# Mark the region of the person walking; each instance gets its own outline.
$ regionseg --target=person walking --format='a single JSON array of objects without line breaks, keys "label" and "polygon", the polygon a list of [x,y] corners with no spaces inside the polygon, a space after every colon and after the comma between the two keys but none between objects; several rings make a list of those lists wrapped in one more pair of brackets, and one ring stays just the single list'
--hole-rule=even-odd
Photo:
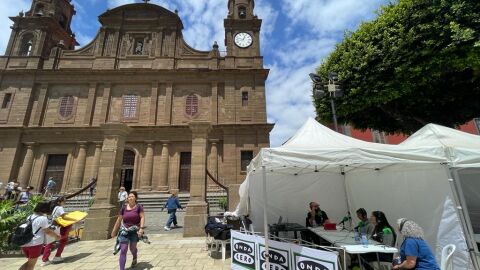
[{"label": "person walking", "polygon": [[[94,196],[94,194],[96,187],[96,182],[95,184],[91,185],[89,189],[89,193],[92,198]],[[96,181],[96,178],[91,178],[90,181],[91,184],[92,182]]]},{"label": "person walking", "polygon": [[432,251],[424,239],[423,229],[413,221],[403,218],[397,220],[397,222],[399,233],[405,238],[400,249],[400,256],[401,262],[393,267],[393,269],[397,269],[440,270]]},{"label": "person walking", "polygon": [[54,231],[49,228],[49,224],[48,219],[46,215],[50,212],[50,202],[40,202],[34,209],[34,213],[27,218],[27,220],[30,220],[32,224],[32,230],[33,236],[32,240],[28,243],[21,246],[22,251],[27,259],[27,261],[18,270],[30,270],[34,269],[37,261],[41,254],[43,245],[45,241],[46,235],[48,235],[57,239],[60,239],[60,235],[56,234]]},{"label": "person walking", "polygon": [[66,217],[66,213],[64,207],[66,201],[65,197],[59,197],[55,202],[55,206],[52,212],[51,219],[52,220],[51,224],[56,226],[60,226],[60,238],[56,253],[54,258],[50,261],[49,259],[53,245],[53,242],[49,243],[45,246],[43,255],[42,260],[43,261],[42,266],[46,266],[52,262],[57,263],[63,262],[63,258],[61,256],[64,249],[68,241],[68,236],[71,229],[72,225],[67,226],[62,228],[61,226],[56,224],[55,220],[60,217],[66,220],[70,220],[75,221],[74,219],[70,219]]},{"label": "person walking", "polygon": [[178,226],[176,214],[176,212],[178,208],[183,209],[175,192],[172,192],[165,205],[162,209],[167,208],[167,212],[169,215],[169,217],[166,224],[164,228],[165,232],[171,230],[171,226],[172,222],[174,224],[174,228],[177,228]]},{"label": "person walking", "polygon": [[56,185],[55,179],[54,181],[53,177],[49,177],[47,184],[45,188],[44,198],[45,197],[47,197],[47,194],[50,198],[53,194],[54,189]]},{"label": "person walking", "polygon": [[133,257],[131,267],[136,267],[138,255],[137,244],[140,238],[142,238],[144,234],[145,217],[143,207],[137,203],[138,195],[136,191],[131,191],[128,195],[127,202],[120,210],[115,224],[111,234],[112,239],[116,237],[120,245],[120,256],[119,260],[120,270],[124,270],[126,262],[128,249],[129,247]]},{"label": "person walking", "polygon": [[118,195],[118,200],[120,210],[123,206],[124,206],[128,196],[128,194],[125,189],[125,187],[121,186],[123,187],[120,187]]}]

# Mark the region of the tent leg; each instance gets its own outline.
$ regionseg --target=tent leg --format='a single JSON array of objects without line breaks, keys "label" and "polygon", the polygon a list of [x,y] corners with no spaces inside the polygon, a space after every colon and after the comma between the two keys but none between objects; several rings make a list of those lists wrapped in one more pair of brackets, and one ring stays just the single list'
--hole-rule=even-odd
[{"label": "tent leg", "polygon": [[462,230],[463,230],[467,246],[471,259],[474,269],[480,269],[477,255],[475,251],[476,249],[475,247],[476,243],[473,237],[473,231],[468,214],[464,206],[466,205],[464,200],[463,193],[459,181],[458,172],[454,171],[454,173],[452,173],[453,168],[445,164],[445,169],[446,169],[453,195],[454,195],[454,200],[457,206],[457,213],[459,213],[459,218],[462,225]]},{"label": "tent leg", "polygon": [[[263,269],[270,269],[269,256],[269,232],[267,216],[267,186],[266,167],[262,165],[263,188],[264,206],[264,222],[265,242],[265,259],[266,267]],[[259,254],[260,257],[263,254]],[[260,264],[260,268],[262,269],[262,267]]]}]

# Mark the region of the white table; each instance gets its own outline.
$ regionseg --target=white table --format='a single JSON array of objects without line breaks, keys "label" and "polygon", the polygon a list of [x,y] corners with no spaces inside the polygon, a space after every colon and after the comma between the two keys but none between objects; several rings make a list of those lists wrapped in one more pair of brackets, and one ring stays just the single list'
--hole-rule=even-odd
[{"label": "white table", "polygon": [[346,253],[353,255],[357,255],[360,263],[360,267],[364,269],[360,260],[360,255],[367,253],[377,253],[377,261],[380,265],[378,253],[388,253],[392,254],[398,252],[397,248],[390,247],[370,239],[367,247],[365,247],[361,244],[355,241],[354,237],[354,233],[346,230],[341,231],[335,230],[336,231],[325,230],[321,227],[314,228],[308,228],[313,232],[318,235],[325,240],[329,242],[333,245],[345,249]]}]

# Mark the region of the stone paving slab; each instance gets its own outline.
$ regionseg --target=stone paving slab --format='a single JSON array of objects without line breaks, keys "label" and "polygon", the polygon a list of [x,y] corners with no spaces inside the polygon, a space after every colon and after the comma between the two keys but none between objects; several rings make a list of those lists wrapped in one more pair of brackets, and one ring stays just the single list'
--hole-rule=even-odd
[{"label": "stone paving slab", "polygon": [[[161,270],[173,269],[176,270],[198,269],[219,270],[230,269],[230,260],[213,259],[208,256],[208,251],[205,250],[205,238],[183,238],[181,233],[169,233],[167,234],[155,234],[149,235],[150,245],[142,243],[138,244],[139,253],[138,258],[138,265],[134,268],[129,268],[132,258],[130,253],[127,258],[127,269],[144,270],[142,269]],[[40,257],[35,269],[55,270],[92,269],[96,270],[107,269],[119,269],[118,263],[119,255],[113,255],[112,252],[115,241],[112,239],[101,241],[81,241],[67,246],[63,254],[65,262],[42,267]],[[27,260],[23,258],[0,258],[0,269],[5,270],[12,270],[17,269]]]}]

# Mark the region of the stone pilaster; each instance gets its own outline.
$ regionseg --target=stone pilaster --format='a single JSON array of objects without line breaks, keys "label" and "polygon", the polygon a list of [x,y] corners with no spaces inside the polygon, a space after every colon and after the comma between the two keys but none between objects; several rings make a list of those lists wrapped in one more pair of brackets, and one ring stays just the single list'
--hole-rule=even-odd
[{"label": "stone pilaster", "polygon": [[100,125],[104,133],[104,139],[101,154],[98,172],[97,189],[95,201],[89,211],[85,224],[85,229],[81,240],[103,240],[108,239],[118,214],[118,205],[116,202],[117,189],[120,183],[121,170],[124,148],[127,135],[131,132],[131,128],[123,124],[118,124],[111,123]]},{"label": "stone pilaster", "polygon": [[[95,149],[93,161],[92,172],[92,177],[98,178],[98,173],[99,169],[100,159],[102,148],[102,142],[94,142],[95,144]],[[85,183],[83,184],[87,184],[89,183]]]},{"label": "stone pilaster", "polygon": [[217,139],[213,139],[215,140],[210,140],[211,147],[210,150],[210,158],[211,156],[209,167],[210,172],[218,181],[218,146],[219,140]]},{"label": "stone pilaster", "polygon": [[155,141],[145,141],[146,145],[146,152],[143,164],[143,166],[141,178],[141,189],[144,190],[148,191],[152,190],[152,186],[153,164],[154,142]]},{"label": "stone pilaster", "polygon": [[78,144],[78,152],[75,164],[75,167],[71,177],[69,188],[70,189],[76,189],[81,188],[83,182],[83,178],[85,170],[86,161],[87,143],[88,142],[82,141],[81,142],[77,142]]},{"label": "stone pilaster", "polygon": [[162,147],[160,165],[160,171],[159,182],[157,188],[157,190],[162,191],[168,191],[169,188],[168,183],[168,179],[169,159],[169,142],[167,141],[162,141]]},{"label": "stone pilaster", "polygon": [[26,149],[26,154],[24,158],[23,164],[20,171],[17,179],[21,187],[24,188],[29,184],[30,177],[34,159],[34,149],[35,143],[25,143]]},{"label": "stone pilaster", "polygon": [[184,224],[184,237],[203,236],[204,234],[204,227],[206,223],[207,216],[206,189],[207,149],[208,141],[208,135],[211,128],[211,122],[197,122],[195,121],[190,123],[190,128],[192,132],[192,159],[190,191],[190,201],[187,206]]}]

